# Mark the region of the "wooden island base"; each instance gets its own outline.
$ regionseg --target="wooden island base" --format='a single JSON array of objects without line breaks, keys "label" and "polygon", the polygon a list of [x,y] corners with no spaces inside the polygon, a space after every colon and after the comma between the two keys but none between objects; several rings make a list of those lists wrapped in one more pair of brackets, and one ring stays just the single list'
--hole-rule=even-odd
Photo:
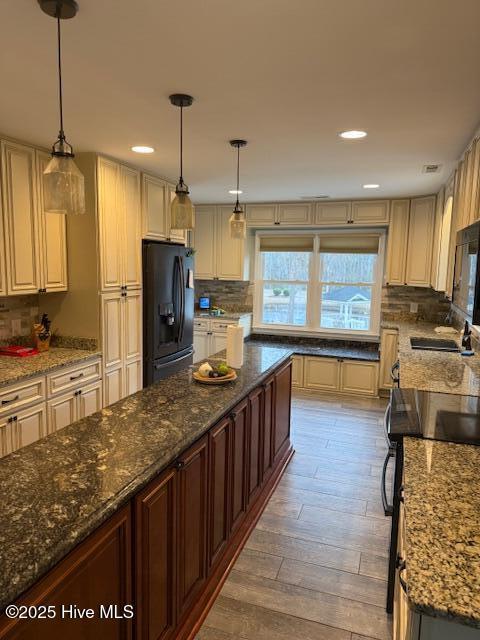
[{"label": "wooden island base", "polygon": [[[53,607],[55,618],[9,620],[3,613],[0,623],[0,640],[132,640],[192,639],[200,627],[249,535],[254,527],[293,453],[290,441],[291,359],[276,369],[158,476],[154,478],[122,508],[65,557],[48,573],[15,602],[16,606]],[[61,605],[74,605],[80,610],[93,609],[93,618],[61,618]],[[118,617],[105,619],[99,616],[101,605],[117,607],[111,609]],[[128,605],[133,605],[134,616],[130,617]]]}]

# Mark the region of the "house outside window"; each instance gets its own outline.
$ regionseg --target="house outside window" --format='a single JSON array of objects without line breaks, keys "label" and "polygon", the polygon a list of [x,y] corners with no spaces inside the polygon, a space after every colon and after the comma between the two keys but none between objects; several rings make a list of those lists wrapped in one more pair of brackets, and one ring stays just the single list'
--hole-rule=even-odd
[{"label": "house outside window", "polygon": [[379,335],[381,285],[383,270],[384,234],[380,231],[366,231],[362,233],[330,232],[309,235],[257,232],[256,245],[256,286],[254,322],[256,328],[281,332],[351,335]]}]

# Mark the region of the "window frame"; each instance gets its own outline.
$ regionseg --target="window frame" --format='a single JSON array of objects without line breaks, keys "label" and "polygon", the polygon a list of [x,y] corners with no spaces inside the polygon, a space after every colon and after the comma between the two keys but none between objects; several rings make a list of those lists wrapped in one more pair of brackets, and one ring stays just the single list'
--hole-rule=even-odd
[{"label": "window frame", "polygon": [[[255,232],[254,279],[254,293],[253,328],[259,333],[272,333],[282,335],[309,335],[317,337],[343,338],[378,339],[380,332],[380,320],[381,300],[384,272],[386,233],[385,229],[379,228],[362,228],[356,229],[333,229],[309,232],[305,230],[276,230],[274,234],[289,236],[296,235],[311,235],[314,239],[312,256],[310,260],[309,279],[307,283],[307,295],[306,326],[289,324],[263,323],[263,294],[264,282],[273,282],[263,280],[262,265],[262,253],[260,249],[260,240],[262,236],[272,236],[272,231],[263,230]],[[372,285],[371,318],[370,330],[334,329],[320,327],[321,301],[321,283],[320,279],[321,261],[319,249],[320,243],[320,237],[328,235],[365,235],[366,231],[370,235],[378,235],[379,239],[378,252],[374,273],[374,282]],[[305,284],[304,281],[289,281],[290,284]]]}]

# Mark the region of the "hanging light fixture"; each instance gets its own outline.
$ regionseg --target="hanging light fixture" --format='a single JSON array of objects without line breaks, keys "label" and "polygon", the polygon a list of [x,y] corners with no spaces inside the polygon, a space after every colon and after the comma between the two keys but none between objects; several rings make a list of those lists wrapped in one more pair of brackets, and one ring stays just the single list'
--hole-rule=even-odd
[{"label": "hanging light fixture", "polygon": [[63,126],[63,108],[61,46],[61,20],[73,18],[79,9],[76,0],[38,0],[41,9],[50,16],[55,18],[57,22],[58,79],[59,93],[59,113],[60,125],[58,138],[52,147],[52,157],[44,171],[43,178],[44,207],[47,212],[74,214],[83,214],[85,210],[85,199],[84,178],[75,163],[73,149],[66,139]]},{"label": "hanging light fixture", "polygon": [[230,227],[230,235],[232,238],[241,239],[246,237],[246,222],[245,215],[239,201],[239,194],[241,193],[239,186],[240,148],[247,145],[247,141],[243,140],[231,140],[229,144],[237,149],[237,179],[236,192],[237,196],[234,209],[229,221]]},{"label": "hanging light fixture", "polygon": [[183,180],[183,108],[191,106],[193,102],[193,97],[185,94],[172,94],[169,98],[172,105],[180,108],[180,176],[175,191],[176,195],[171,205],[171,227],[174,229],[183,229],[188,230],[194,228],[194,208],[189,196],[189,191],[188,187]]}]

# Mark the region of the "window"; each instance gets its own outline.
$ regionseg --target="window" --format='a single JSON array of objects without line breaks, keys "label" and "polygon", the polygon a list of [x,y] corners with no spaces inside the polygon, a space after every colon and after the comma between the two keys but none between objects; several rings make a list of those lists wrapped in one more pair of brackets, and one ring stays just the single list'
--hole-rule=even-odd
[{"label": "window", "polygon": [[342,234],[326,234],[308,236],[282,235],[268,236],[259,232],[257,242],[257,279],[255,309],[255,325],[259,327],[294,328],[300,331],[335,333],[378,333],[379,323],[383,249],[383,240],[379,233],[373,234],[346,233]]}]

